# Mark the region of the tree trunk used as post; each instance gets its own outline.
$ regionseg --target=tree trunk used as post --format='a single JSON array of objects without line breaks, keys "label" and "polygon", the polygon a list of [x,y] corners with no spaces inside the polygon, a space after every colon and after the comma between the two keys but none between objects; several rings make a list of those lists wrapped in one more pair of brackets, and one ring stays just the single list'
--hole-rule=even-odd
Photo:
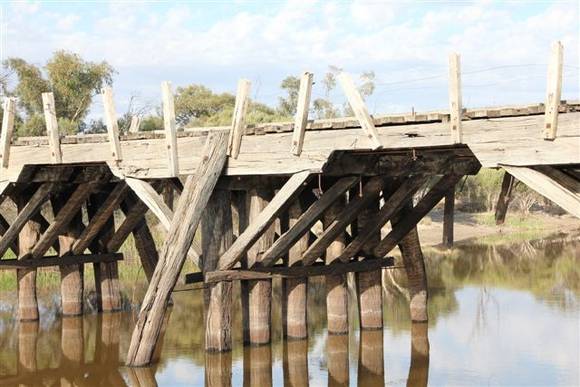
[{"label": "tree trunk used as post", "polygon": [[[75,316],[82,315],[83,311],[84,273],[84,264],[74,264],[72,265],[63,265],[59,266],[61,278],[61,296],[62,312],[63,316]],[[82,214],[79,207],[78,213],[74,215],[68,226],[65,229],[63,234],[59,236],[59,256],[63,257],[71,254],[73,245],[76,240],[79,236],[82,230]],[[53,213],[57,214],[64,205],[66,200],[70,196],[70,192],[67,192],[52,201]]]},{"label": "tree trunk used as post", "polygon": [[188,177],[176,207],[168,235],[143,302],[137,323],[133,332],[126,362],[130,366],[142,366],[151,362],[157,342],[159,338],[171,293],[176,283],[192,243],[204,210],[212,193],[226,161],[227,134],[222,132],[212,132],[208,136],[199,165],[195,174]]},{"label": "tree trunk used as post", "polygon": [[[229,191],[217,189],[213,192],[207,205],[202,222],[203,273],[216,270],[219,258],[231,245],[233,241],[231,205],[231,196]],[[232,317],[232,281],[207,284],[204,290],[205,322],[206,326],[205,333],[205,350],[215,352],[223,352],[232,350],[231,323]]]},{"label": "tree trunk used as post", "polygon": [[[326,286],[326,298],[327,312],[328,330],[329,334],[348,334],[349,329],[348,322],[348,295],[347,278],[345,274],[329,275],[325,276]],[[343,251],[345,247],[344,235],[340,235],[326,248],[326,264],[331,264]],[[344,199],[340,199],[328,209],[323,218],[323,227],[328,227],[344,207]]]},{"label": "tree trunk used as post", "polygon": [[512,198],[513,190],[516,184],[516,181],[514,177],[506,171],[504,174],[502,182],[501,189],[496,206],[495,213],[495,217],[496,225],[504,224],[508,208]]},{"label": "tree trunk used as post", "polygon": [[[18,293],[18,321],[34,321],[39,319],[38,305],[36,291],[36,276],[37,272],[36,268],[28,268],[24,269],[17,269]],[[32,217],[24,226],[19,234],[19,259],[29,259],[31,251],[40,237],[41,224]],[[16,202],[18,211],[22,211],[25,206],[30,195],[26,192],[22,192],[17,197]]]},{"label": "tree trunk used as post", "polygon": [[[408,285],[410,297],[410,308],[411,318],[413,322],[424,322],[428,320],[427,306],[428,298],[428,293],[426,271],[423,255],[420,244],[419,237],[416,226],[399,242],[399,246],[408,280]],[[400,218],[404,218],[404,214]]]},{"label": "tree trunk used as post", "polygon": [[[252,345],[269,344],[271,339],[271,303],[272,281],[269,279],[265,280],[253,280],[247,282],[247,296],[243,294],[242,296],[248,299],[247,305],[248,309],[247,320],[243,321],[244,333],[244,343]],[[273,244],[275,233],[275,224],[272,224],[262,235],[247,253],[247,265],[249,267],[261,261],[261,255]],[[253,189],[249,191],[249,225],[254,220],[267,205],[272,196],[272,193],[257,189]]]},{"label": "tree trunk used as post", "polygon": [[[302,339],[308,337],[307,320],[307,304],[308,280],[305,276],[304,278],[285,278],[282,280],[283,296],[283,326],[284,336],[293,339]],[[302,254],[308,249],[308,234],[306,234],[289,249],[288,256],[288,266],[290,267],[301,263]],[[299,201],[297,201],[290,206],[288,211],[290,228],[294,225],[302,213]]]},{"label": "tree trunk used as post", "polygon": [[[120,286],[118,276],[118,267],[117,260],[113,262],[102,262],[93,264],[95,280],[95,286],[99,311],[106,312],[113,312],[121,310],[121,301]],[[113,216],[106,223],[95,239],[90,248],[94,253],[108,253],[105,247],[115,231]],[[89,199],[87,209],[89,217],[93,216],[106,199],[106,195],[99,193],[95,193]]]},{"label": "tree trunk used as post", "polygon": [[[360,328],[363,330],[371,329],[378,330],[382,330],[383,326],[382,297],[382,269],[372,271],[356,273]],[[378,200],[362,211],[358,218],[358,225],[359,229],[364,228],[367,223],[371,220],[378,210]],[[380,240],[380,230],[378,230],[367,243],[363,246],[362,251],[364,259],[377,259],[372,256],[372,252]]]},{"label": "tree trunk used as post", "polygon": [[453,246],[454,238],[454,213],[455,191],[455,187],[452,187],[445,196],[444,207],[443,230],[442,244],[446,247],[449,248]]}]

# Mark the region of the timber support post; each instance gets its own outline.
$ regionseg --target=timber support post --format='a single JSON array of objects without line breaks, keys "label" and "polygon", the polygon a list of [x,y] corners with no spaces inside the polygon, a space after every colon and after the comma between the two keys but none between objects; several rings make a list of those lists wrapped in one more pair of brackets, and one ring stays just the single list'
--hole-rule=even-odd
[{"label": "timber support post", "polygon": [[[247,321],[244,321],[244,344],[256,345],[267,344],[271,342],[271,304],[272,282],[270,279],[248,281],[247,290],[248,295],[241,295],[248,298],[248,308]],[[264,252],[268,250],[274,241],[275,231],[273,223],[264,232],[255,244],[248,250],[247,257],[247,262],[249,268],[256,264],[259,266]],[[250,224],[259,217],[260,213],[264,210],[271,199],[272,193],[258,189],[252,189],[249,193],[250,198],[249,219]]]},{"label": "timber support post", "polygon": [[[348,316],[348,292],[346,274],[333,274],[325,276],[326,286],[326,296],[327,316],[328,330],[329,334],[340,335],[347,335],[349,331]],[[326,249],[326,264],[328,265],[334,262],[342,253],[345,247],[344,235],[341,232]],[[324,215],[323,220],[324,229],[329,229],[336,217],[339,216],[344,207],[344,197],[341,197],[331,206]]]},{"label": "timber support post", "polygon": [[[293,339],[303,339],[308,336],[307,321],[307,309],[308,277],[300,278],[285,278],[282,280],[283,296],[282,304],[283,316],[283,328],[284,336]],[[288,268],[301,264],[302,255],[308,247],[308,235],[306,233],[288,250]],[[297,222],[302,212],[299,199],[288,208],[289,222],[289,228],[293,227]]]},{"label": "timber support post", "polygon": [[209,134],[202,155],[202,160],[197,169],[195,175],[189,175],[176,208],[175,215],[172,220],[167,239],[163,246],[159,261],[156,267],[143,303],[131,340],[126,362],[128,366],[143,366],[151,362],[159,337],[170,296],[191,246],[204,209],[208,202],[226,161],[227,133],[217,133]]},{"label": "timber support post", "polygon": [[455,185],[445,195],[444,203],[443,230],[442,243],[445,247],[450,248],[453,246],[454,240],[454,216],[455,194]]},{"label": "timber support post", "polygon": [[[62,316],[78,316],[83,314],[84,264],[72,264],[70,265],[60,265],[59,267],[61,278],[61,294]],[[64,257],[71,254],[74,243],[81,233],[82,223],[82,217],[81,210],[79,207],[77,212],[73,217],[69,224],[64,230],[63,234],[58,237],[59,243],[59,256]],[[66,194],[52,200],[52,207],[55,214],[60,211],[65,204],[67,199],[70,195]]]},{"label": "timber support post", "polygon": [[[203,272],[211,271],[216,269],[220,255],[224,253],[231,245],[233,240],[231,205],[231,196],[230,191],[216,189],[212,194],[205,210],[202,227]],[[223,281],[207,285],[204,289],[205,333],[205,350],[212,352],[224,352],[232,350],[232,281]]]},{"label": "timber support post", "polygon": [[[383,316],[382,305],[383,301],[382,294],[382,269],[372,271],[356,273],[357,294],[358,298],[360,330],[382,330],[383,326]],[[371,221],[373,217],[378,211],[378,201],[374,201],[362,211],[358,218],[358,226],[361,230]],[[362,249],[363,259],[378,259],[372,255],[372,251],[376,246],[380,240],[380,230],[373,233]]]},{"label": "timber support post", "polygon": [[[38,304],[36,290],[36,284],[37,268],[27,268],[23,269],[17,269],[18,303],[18,321],[34,321],[39,320]],[[41,226],[36,218],[31,218],[25,223],[20,232],[18,237],[19,253],[19,260],[26,259],[31,259],[31,252],[40,237]],[[19,192],[15,198],[18,212],[22,214],[28,205],[28,201],[31,197],[28,192]]]},{"label": "timber support post", "polygon": [[414,322],[423,322],[428,321],[428,312],[427,308],[428,296],[427,280],[424,259],[420,244],[419,236],[416,227],[413,227],[409,233],[399,242],[399,246],[408,280],[408,287],[410,295],[410,308],[411,320]]}]

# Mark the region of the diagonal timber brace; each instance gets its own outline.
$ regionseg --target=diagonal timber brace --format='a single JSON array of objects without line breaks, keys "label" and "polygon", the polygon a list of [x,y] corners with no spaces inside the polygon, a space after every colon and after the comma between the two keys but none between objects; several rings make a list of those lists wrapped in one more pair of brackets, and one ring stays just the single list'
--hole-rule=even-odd
[{"label": "diagonal timber brace", "polygon": [[310,171],[303,171],[295,174],[289,179],[257,217],[237,239],[227,251],[220,258],[218,266],[220,270],[231,269],[243,256],[269,227],[274,222],[276,218],[296,197],[303,189],[310,175]]}]

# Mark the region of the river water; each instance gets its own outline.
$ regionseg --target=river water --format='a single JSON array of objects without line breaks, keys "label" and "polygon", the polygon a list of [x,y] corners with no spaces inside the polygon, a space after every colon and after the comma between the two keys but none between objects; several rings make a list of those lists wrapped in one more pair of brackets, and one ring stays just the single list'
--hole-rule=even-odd
[{"label": "river water", "polygon": [[[240,307],[237,301],[234,312],[234,348],[233,353],[205,355],[203,349],[203,305],[201,291],[174,292],[173,301],[156,364],[149,368],[127,369],[123,364],[136,314],[135,309],[113,314],[89,314],[79,318],[59,318],[57,291],[40,293],[41,319],[39,323],[16,323],[13,318],[16,304],[13,293],[3,292],[0,304],[0,385],[37,386],[71,385],[80,386],[177,386],[181,385],[294,386],[356,385],[361,386],[404,385],[421,386],[428,385],[580,385],[580,242],[544,240],[535,242],[496,246],[472,245],[459,247],[447,255],[431,251],[426,253],[431,294],[428,324],[410,324],[403,274],[395,270],[385,273],[385,330],[358,333],[355,304],[351,304],[351,336],[329,336],[325,330],[324,283],[319,279],[312,279],[309,288],[309,340],[284,342],[281,338],[280,286],[274,284],[273,345],[244,349],[241,344]],[[143,283],[128,283],[124,285],[125,300],[140,299],[145,287]]]}]

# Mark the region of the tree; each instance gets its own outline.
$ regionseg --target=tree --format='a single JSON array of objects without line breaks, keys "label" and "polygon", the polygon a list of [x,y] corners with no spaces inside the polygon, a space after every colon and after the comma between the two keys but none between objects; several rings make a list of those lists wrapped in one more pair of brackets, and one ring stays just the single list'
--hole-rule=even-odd
[{"label": "tree", "polygon": [[298,97],[300,85],[300,79],[295,76],[288,76],[281,83],[280,87],[288,93],[287,97],[280,97],[278,110],[281,115],[286,116],[292,117],[296,114]]},{"label": "tree", "polygon": [[4,63],[4,67],[14,72],[18,78],[18,82],[14,90],[10,94],[18,96],[19,104],[25,111],[27,120],[17,130],[19,134],[39,135],[45,132],[42,116],[43,112],[41,93],[50,91],[54,92],[56,114],[64,126],[60,128],[62,133],[72,133],[77,132],[80,124],[87,114],[93,98],[95,94],[99,93],[103,86],[112,84],[113,68],[106,62],[95,63],[84,61],[79,55],[63,51],[57,51],[44,67],[46,78],[40,68],[19,58],[9,58]]},{"label": "tree", "polygon": [[221,115],[227,110],[233,110],[235,102],[235,96],[229,93],[222,93],[218,94],[203,85],[194,84],[183,87],[177,87],[175,98],[176,122],[183,127],[185,125],[194,126],[202,125],[212,117]]}]

